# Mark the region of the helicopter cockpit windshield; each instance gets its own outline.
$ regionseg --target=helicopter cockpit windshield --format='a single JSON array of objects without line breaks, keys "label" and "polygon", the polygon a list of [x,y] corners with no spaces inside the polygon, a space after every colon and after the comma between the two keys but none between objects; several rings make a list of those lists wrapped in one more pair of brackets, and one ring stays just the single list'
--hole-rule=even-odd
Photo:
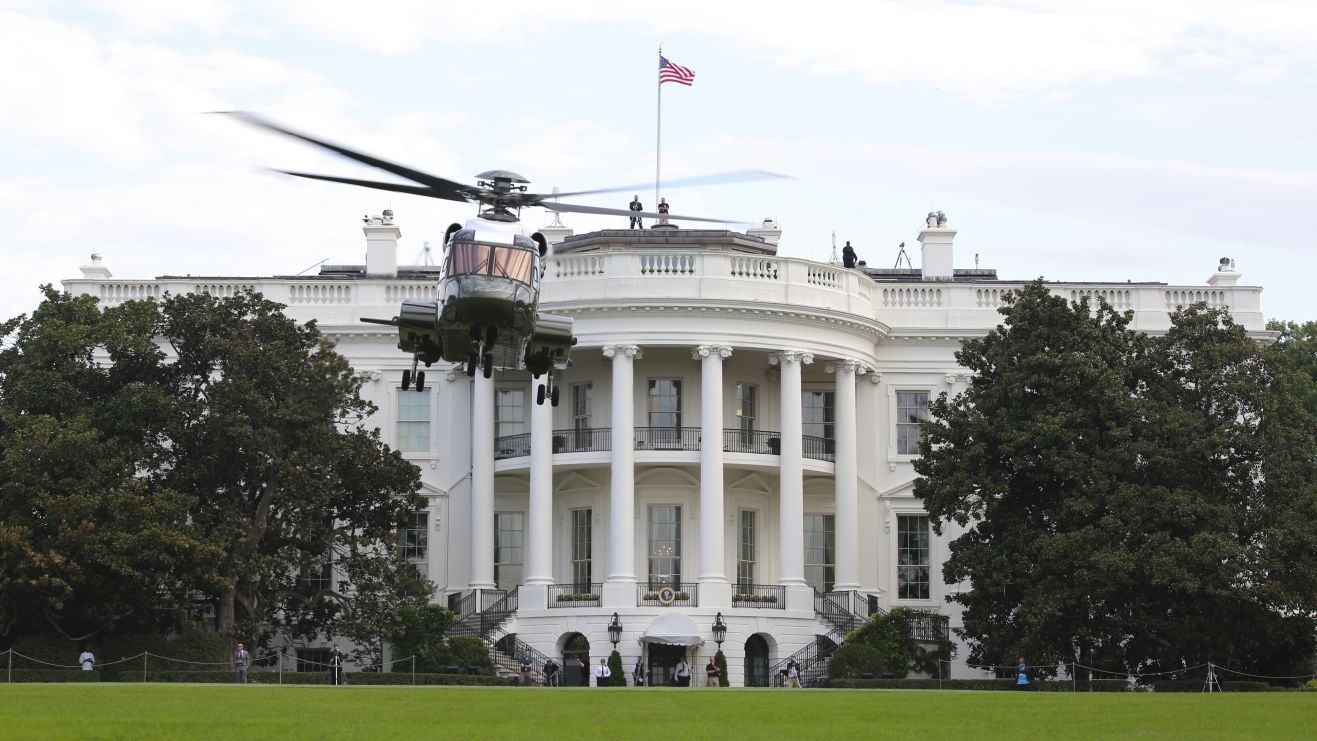
[{"label": "helicopter cockpit windshield", "polygon": [[513,244],[490,244],[476,238],[468,230],[454,235],[449,246],[446,274],[453,277],[466,275],[487,276],[507,279],[528,285],[534,285],[536,248],[534,242],[524,238],[512,240]]}]

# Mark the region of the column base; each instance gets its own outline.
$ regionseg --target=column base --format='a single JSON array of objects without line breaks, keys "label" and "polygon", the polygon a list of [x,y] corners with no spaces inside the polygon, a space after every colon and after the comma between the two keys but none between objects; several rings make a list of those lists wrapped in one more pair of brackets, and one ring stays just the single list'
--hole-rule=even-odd
[{"label": "column base", "polygon": [[699,608],[728,609],[732,606],[733,587],[726,579],[712,579],[707,581],[702,579],[699,583]]},{"label": "column base", "polygon": [[808,585],[785,585],[786,597],[786,610],[815,613],[815,594],[813,588]]},{"label": "column base", "polygon": [[518,590],[518,610],[547,610],[548,588],[546,584],[537,583],[535,584],[522,584]]},{"label": "column base", "polygon": [[633,580],[627,581],[618,580],[604,582],[602,586],[601,599],[601,607],[609,609],[635,608],[637,603],[637,582]]}]

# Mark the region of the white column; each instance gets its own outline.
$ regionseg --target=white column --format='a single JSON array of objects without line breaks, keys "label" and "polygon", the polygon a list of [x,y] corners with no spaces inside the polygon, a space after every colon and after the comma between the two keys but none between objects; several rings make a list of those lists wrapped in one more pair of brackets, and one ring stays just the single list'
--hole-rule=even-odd
[{"label": "white column", "polygon": [[[796,351],[784,351],[769,358],[781,367],[780,415],[781,423],[779,484],[780,488],[779,528],[780,552],[779,583],[789,587],[805,587],[803,556],[803,438],[801,384],[802,365],[812,363],[812,354]],[[792,608],[792,598],[788,597],[788,609]]]},{"label": "white column", "polygon": [[634,360],[642,356],[641,348],[634,345],[610,345],[603,348],[603,355],[612,360],[611,419],[611,469],[609,547],[609,568],[602,596],[606,607],[635,607],[635,575],[634,430]]},{"label": "white column", "polygon": [[836,543],[836,574],[835,589],[839,591],[859,590],[858,537],[858,479],[856,393],[856,374],[864,371],[856,361],[844,360],[830,366],[828,371],[836,373],[835,412],[835,476],[834,480]]},{"label": "white column", "polygon": [[495,589],[494,574],[493,532],[494,526],[494,453],[495,437],[494,418],[495,410],[493,381],[478,373],[473,379],[472,422],[472,490],[470,536],[470,587],[476,589]]},{"label": "white column", "polygon": [[702,345],[694,350],[692,357],[701,360],[701,426],[700,519],[699,523],[701,606],[719,606],[721,592],[726,591],[726,606],[730,606],[730,589],[723,588],[728,582],[725,571],[724,532],[723,401],[723,361],[732,355],[732,348],[724,345]]},{"label": "white column", "polygon": [[530,435],[530,475],[525,583],[529,585],[545,585],[553,583],[552,566],[552,498],[553,486],[552,437],[553,408],[547,399],[542,405],[533,403],[540,380],[531,379],[529,397],[532,401]]}]

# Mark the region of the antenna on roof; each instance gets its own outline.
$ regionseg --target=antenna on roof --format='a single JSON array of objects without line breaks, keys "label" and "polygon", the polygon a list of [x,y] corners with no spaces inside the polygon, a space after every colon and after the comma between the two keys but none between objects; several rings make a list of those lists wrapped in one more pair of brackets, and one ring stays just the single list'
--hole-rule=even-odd
[{"label": "antenna on roof", "polygon": [[903,259],[905,261],[907,268],[913,270],[913,267],[909,257],[906,251],[904,242],[900,242],[898,249],[898,252],[894,266],[894,268],[899,268]]},{"label": "antenna on roof", "polygon": [[[565,228],[565,224],[562,224],[560,216],[562,215],[557,211],[552,211],[553,216],[553,220],[548,226],[550,227]],[[552,189],[554,196],[553,200],[556,204],[558,201],[557,195],[561,192],[560,187],[555,185]]]},{"label": "antenna on roof", "polygon": [[422,251],[416,258],[416,265],[432,266],[434,265],[432,252],[429,241],[424,241]]},{"label": "antenna on roof", "polygon": [[833,230],[831,235],[832,247],[831,255],[828,263],[835,265],[840,263],[837,251],[835,230]]},{"label": "antenna on roof", "polygon": [[327,257],[311,265],[294,275],[299,276],[311,270],[324,264],[329,258]]}]

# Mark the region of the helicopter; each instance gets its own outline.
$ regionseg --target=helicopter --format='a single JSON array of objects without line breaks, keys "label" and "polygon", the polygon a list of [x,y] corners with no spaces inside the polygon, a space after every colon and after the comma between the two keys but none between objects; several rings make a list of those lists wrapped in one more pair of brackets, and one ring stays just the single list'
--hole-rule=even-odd
[{"label": "helicopter", "polygon": [[[402,373],[401,388],[425,390],[425,368],[441,360],[464,365],[468,377],[479,371],[488,379],[495,369],[527,370],[537,379],[546,379],[537,387],[536,404],[559,404],[559,388],[554,383],[554,373],[571,365],[570,351],[576,344],[571,317],[539,313],[540,284],[549,243],[539,231],[527,235],[519,225],[521,208],[538,206],[551,211],[722,223],[741,223],[731,220],[560,203],[557,198],[642,189],[636,185],[561,193],[539,194],[529,192],[529,180],[513,171],[497,169],[478,173],[476,185],[467,185],[377,158],[279,125],[249,112],[231,111],[223,113],[251,125],[293,138],[416,183],[384,182],[276,169],[286,175],[461,202],[477,203],[477,216],[463,224],[452,223],[445,232],[443,269],[435,300],[403,300],[398,314],[390,319],[362,318],[362,322],[397,327],[399,349],[412,355],[412,367]],[[783,177],[762,171],[739,171],[669,182],[669,187]]]}]

